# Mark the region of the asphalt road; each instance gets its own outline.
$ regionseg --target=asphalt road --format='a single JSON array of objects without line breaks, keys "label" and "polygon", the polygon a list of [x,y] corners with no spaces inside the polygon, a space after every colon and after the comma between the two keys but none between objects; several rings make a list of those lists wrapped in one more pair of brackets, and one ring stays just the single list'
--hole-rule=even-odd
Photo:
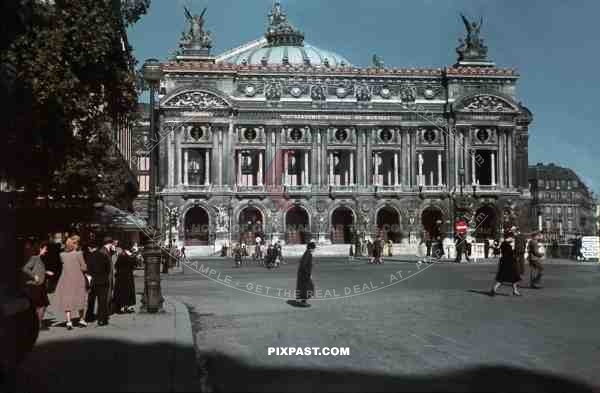
[{"label": "asphalt road", "polygon": [[[163,281],[163,292],[186,302],[190,308],[200,363],[209,385],[216,391],[472,391],[600,391],[600,266],[548,265],[541,290],[522,288],[522,297],[512,296],[510,287],[504,285],[498,297],[487,296],[495,273],[495,265],[415,264],[399,262],[371,265],[329,259],[314,265],[313,278],[321,294],[308,308],[294,307],[286,296],[293,297],[297,264],[293,261],[274,271],[253,265],[235,269],[227,260],[198,261],[194,269],[207,272],[171,275]],[[268,347],[348,347],[350,356],[268,356]]]}]

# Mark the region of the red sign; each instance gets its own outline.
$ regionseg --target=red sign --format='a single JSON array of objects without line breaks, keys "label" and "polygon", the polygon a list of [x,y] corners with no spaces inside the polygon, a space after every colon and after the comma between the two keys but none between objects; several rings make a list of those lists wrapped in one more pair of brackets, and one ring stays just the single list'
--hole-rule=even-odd
[{"label": "red sign", "polygon": [[455,231],[459,233],[464,233],[467,231],[468,227],[467,223],[465,221],[461,220],[455,223]]}]

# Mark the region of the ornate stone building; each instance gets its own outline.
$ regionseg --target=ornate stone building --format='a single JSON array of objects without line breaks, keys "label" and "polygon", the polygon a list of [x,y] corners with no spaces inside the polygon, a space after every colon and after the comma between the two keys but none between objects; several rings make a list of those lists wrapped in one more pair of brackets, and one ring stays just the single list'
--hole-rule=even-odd
[{"label": "ornate stone building", "polygon": [[354,67],[345,57],[304,42],[304,34],[290,24],[278,1],[269,14],[269,26],[265,36],[214,57],[210,55],[211,37],[204,29],[204,16],[188,16],[191,30],[183,35],[178,56],[162,64],[164,73],[157,110],[161,134],[159,197],[165,207],[178,207],[177,240],[199,253],[213,253],[223,242],[252,241],[258,233],[264,238],[284,241],[289,253],[295,248],[289,245],[315,239],[326,249],[348,252],[348,244],[356,237],[383,235],[395,242],[396,253],[413,252],[421,236],[452,236],[453,221],[457,214],[471,220],[478,236],[495,236],[504,224],[523,218],[522,226],[527,226],[529,195],[527,172],[528,127],[533,116],[518,100],[516,85],[519,76],[514,70],[497,68],[487,57],[487,50],[479,36],[480,25],[466,21],[467,35],[457,50],[459,58],[455,65],[434,69],[389,68],[375,55],[372,68]]},{"label": "ornate stone building", "polygon": [[574,238],[578,235],[596,235],[595,202],[590,191],[573,170],[550,164],[546,165],[540,163],[529,167],[529,179],[532,197],[532,202],[530,214],[531,226],[543,231],[547,241],[553,241],[566,242]]}]

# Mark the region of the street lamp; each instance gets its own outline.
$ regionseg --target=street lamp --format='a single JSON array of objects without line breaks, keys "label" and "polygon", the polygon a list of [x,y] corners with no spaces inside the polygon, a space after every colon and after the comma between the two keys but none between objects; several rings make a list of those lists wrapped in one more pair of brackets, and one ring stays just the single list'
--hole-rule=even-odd
[{"label": "street lamp", "polygon": [[[161,253],[159,245],[156,244],[154,239],[148,236],[145,243],[143,256],[145,262],[144,283],[143,310],[150,313],[155,313],[162,310],[163,298],[161,293],[160,272],[160,261]],[[150,140],[154,141],[158,141],[158,131],[155,122],[155,93],[159,85],[163,75],[161,65],[157,59],[147,59],[142,68],[142,75],[150,90]],[[150,154],[150,171],[148,205],[148,224],[150,231],[156,231],[158,235],[159,229],[157,223],[157,213],[156,188],[158,184],[158,145],[151,147]]]}]

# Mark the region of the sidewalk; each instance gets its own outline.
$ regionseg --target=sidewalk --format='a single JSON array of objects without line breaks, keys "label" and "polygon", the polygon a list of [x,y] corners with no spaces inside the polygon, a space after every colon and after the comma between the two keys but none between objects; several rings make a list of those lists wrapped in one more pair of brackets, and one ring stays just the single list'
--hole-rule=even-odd
[{"label": "sidewalk", "polygon": [[165,312],[154,314],[135,313],[111,316],[109,325],[100,327],[93,323],[88,324],[88,328],[76,327],[69,332],[64,325],[64,316],[51,306],[45,317],[54,321],[49,331],[41,331],[36,345],[25,361],[17,378],[17,391],[29,392],[38,391],[77,391],[84,392],[107,391],[129,392],[140,391],[200,391],[190,319],[187,308],[174,298],[166,298],[164,305]]}]

